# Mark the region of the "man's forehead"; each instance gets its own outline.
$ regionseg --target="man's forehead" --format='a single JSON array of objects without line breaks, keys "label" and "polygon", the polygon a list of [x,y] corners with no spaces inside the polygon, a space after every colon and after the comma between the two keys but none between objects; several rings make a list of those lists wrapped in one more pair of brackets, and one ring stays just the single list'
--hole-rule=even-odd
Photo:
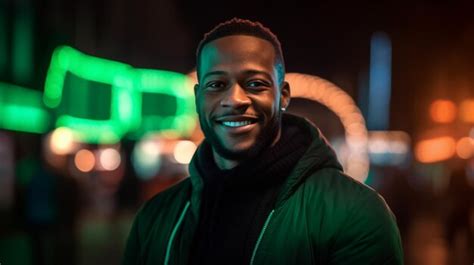
[{"label": "man's forehead", "polygon": [[212,46],[219,46],[222,50],[229,49],[255,50],[272,48],[269,50],[274,53],[273,46],[269,41],[259,37],[248,35],[231,35],[227,36],[224,36],[211,41],[204,45],[203,49],[208,48]]},{"label": "man's forehead", "polygon": [[205,71],[218,65],[225,65],[238,63],[242,64],[243,63],[255,65],[259,65],[264,68],[273,68],[275,63],[275,52],[271,43],[263,39],[256,37],[244,35],[233,35],[224,37],[211,41],[204,46],[201,55],[201,68]]}]

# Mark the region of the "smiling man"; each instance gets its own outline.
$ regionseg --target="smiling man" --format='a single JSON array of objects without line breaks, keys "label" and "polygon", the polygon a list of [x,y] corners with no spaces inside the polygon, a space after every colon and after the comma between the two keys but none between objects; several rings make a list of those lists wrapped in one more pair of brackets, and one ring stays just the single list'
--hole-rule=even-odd
[{"label": "smiling man", "polygon": [[213,41],[209,38],[200,45],[200,52],[198,72],[199,84],[195,86],[196,103],[202,129],[213,149],[215,161],[220,168],[229,169],[234,167],[244,160],[258,155],[261,151],[277,142],[280,137],[281,109],[287,108],[290,98],[289,84],[283,81],[284,74],[282,70],[283,64],[280,52],[278,56],[270,41],[256,37],[244,35],[232,35],[224,36]]},{"label": "smiling man", "polygon": [[284,113],[290,101],[290,86],[285,80],[284,60],[279,41],[273,33],[259,23],[238,19],[233,19],[219,25],[204,36],[197,49],[197,66],[198,82],[195,86],[196,106],[205,139],[196,152],[190,165],[190,177],[151,199],[140,210],[134,222],[127,244],[123,264],[352,264],[403,264],[403,259],[400,238],[394,217],[382,198],[373,190],[345,175],[332,149],[316,127],[303,118]]}]

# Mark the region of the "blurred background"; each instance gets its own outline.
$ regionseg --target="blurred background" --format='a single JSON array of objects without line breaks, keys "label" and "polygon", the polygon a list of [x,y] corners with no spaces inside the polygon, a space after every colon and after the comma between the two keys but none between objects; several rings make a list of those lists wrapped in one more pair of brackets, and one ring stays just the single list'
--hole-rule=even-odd
[{"label": "blurred background", "polygon": [[187,176],[187,165],[203,136],[197,124],[193,95],[195,49],[202,35],[218,23],[235,16],[260,21],[278,35],[283,47],[293,99],[289,111],[306,117],[318,125],[334,146],[347,172],[383,195],[397,217],[404,247],[406,264],[472,264],[474,259],[474,1],[386,1],[375,4],[368,1],[345,2],[341,1],[296,1],[286,2],[241,0],[233,4],[227,1],[141,0],[134,1],[116,0],[0,0],[0,264],[119,264],[127,235],[138,207],[150,197]]}]

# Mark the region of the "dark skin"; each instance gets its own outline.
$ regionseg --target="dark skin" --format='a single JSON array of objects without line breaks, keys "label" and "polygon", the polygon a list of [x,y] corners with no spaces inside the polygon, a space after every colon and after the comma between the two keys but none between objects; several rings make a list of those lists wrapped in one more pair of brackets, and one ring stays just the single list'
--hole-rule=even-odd
[{"label": "dark skin", "polygon": [[196,106],[202,128],[206,137],[212,145],[215,162],[220,169],[230,169],[236,166],[242,161],[257,155],[264,149],[273,145],[279,140],[281,132],[281,108],[287,108],[290,101],[290,85],[286,82],[278,82],[280,78],[276,65],[275,51],[271,43],[263,39],[251,36],[241,35],[234,35],[217,39],[206,44],[201,51],[199,84],[195,85]]}]

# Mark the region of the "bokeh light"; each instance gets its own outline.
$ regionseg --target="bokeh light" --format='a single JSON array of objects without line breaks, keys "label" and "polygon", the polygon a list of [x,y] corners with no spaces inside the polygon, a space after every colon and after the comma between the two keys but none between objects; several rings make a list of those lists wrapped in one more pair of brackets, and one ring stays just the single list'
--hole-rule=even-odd
[{"label": "bokeh light", "polygon": [[145,139],[137,143],[132,153],[132,164],[136,172],[138,177],[143,180],[147,180],[151,179],[158,174],[161,167],[161,152],[162,146],[160,142],[152,139]]},{"label": "bokeh light", "polygon": [[430,107],[430,115],[433,121],[440,123],[449,123],[454,121],[456,117],[456,114],[457,110],[456,106],[452,101],[443,99],[438,99],[433,102]]},{"label": "bokeh light", "polygon": [[121,162],[121,156],[119,152],[115,149],[111,148],[105,148],[107,149],[100,150],[99,153],[99,158],[100,166],[105,170],[112,171],[116,169],[120,166]]},{"label": "bokeh light", "polygon": [[474,141],[472,138],[468,137],[464,137],[460,139],[459,139],[456,145],[456,152],[459,157],[463,159],[468,159],[472,157],[474,153]]},{"label": "bokeh light", "polygon": [[415,156],[417,160],[423,163],[433,163],[438,162],[449,159],[455,154],[456,150],[456,141],[452,137],[446,136],[431,139],[423,140],[417,143],[415,147]]},{"label": "bokeh light", "polygon": [[405,132],[401,131],[370,131],[369,135],[369,139],[368,148],[371,162],[375,164],[382,165],[401,165],[409,159],[410,145],[411,140],[409,135]]},{"label": "bokeh light", "polygon": [[179,163],[182,164],[189,164],[192,158],[194,153],[197,148],[196,144],[190,141],[179,141],[176,145],[173,152],[174,159]]},{"label": "bokeh light", "polygon": [[77,152],[74,158],[74,161],[76,168],[82,172],[90,172],[94,168],[95,164],[96,163],[94,154],[89,150],[86,149],[82,149]]},{"label": "bokeh light", "polygon": [[474,123],[474,99],[467,99],[463,101],[462,101],[460,105],[459,114],[460,118],[463,122],[470,123]]},{"label": "bokeh light", "polygon": [[74,141],[74,133],[71,129],[64,127],[59,127],[52,132],[50,140],[50,144],[49,146],[52,152],[59,155],[63,155],[71,153],[74,151],[76,145]]}]

